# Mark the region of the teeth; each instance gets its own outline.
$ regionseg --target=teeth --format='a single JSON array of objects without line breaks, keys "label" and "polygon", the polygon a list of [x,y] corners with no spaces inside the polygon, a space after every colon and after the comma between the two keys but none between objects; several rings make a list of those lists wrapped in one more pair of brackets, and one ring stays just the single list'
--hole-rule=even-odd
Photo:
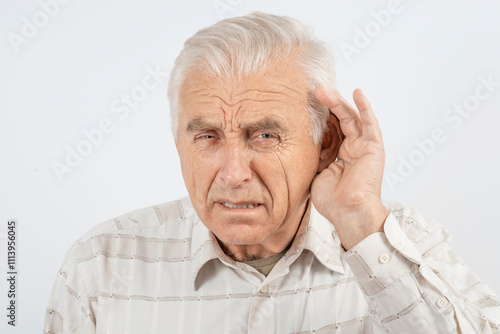
[{"label": "teeth", "polygon": [[258,205],[252,204],[239,204],[237,205],[232,203],[226,202],[222,202],[223,205],[229,208],[233,209],[237,209],[242,208],[247,209],[256,207]]}]

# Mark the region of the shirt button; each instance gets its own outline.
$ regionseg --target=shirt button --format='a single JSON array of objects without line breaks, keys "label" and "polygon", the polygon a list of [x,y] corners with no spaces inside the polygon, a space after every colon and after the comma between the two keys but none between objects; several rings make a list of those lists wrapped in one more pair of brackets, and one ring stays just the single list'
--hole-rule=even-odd
[{"label": "shirt button", "polygon": [[267,286],[263,286],[260,291],[265,294],[267,294],[268,290],[268,286],[266,285]]},{"label": "shirt button", "polygon": [[385,264],[389,262],[391,257],[390,256],[389,254],[385,253],[384,253],[380,255],[379,258],[380,263]]},{"label": "shirt button", "polygon": [[446,298],[442,297],[443,298],[439,298],[436,302],[437,306],[441,308],[443,308],[447,306],[449,302],[448,301]]}]

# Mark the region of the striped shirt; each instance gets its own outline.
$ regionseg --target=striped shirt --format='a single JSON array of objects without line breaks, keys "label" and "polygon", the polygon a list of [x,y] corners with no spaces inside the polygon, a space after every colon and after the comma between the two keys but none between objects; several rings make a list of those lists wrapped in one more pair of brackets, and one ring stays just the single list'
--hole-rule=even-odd
[{"label": "striped shirt", "polygon": [[177,201],[135,211],[98,225],[78,240],[69,251],[55,281],[46,313],[44,333],[248,333],[500,333],[500,299],[470,271],[448,246],[449,235],[438,223],[425,219],[412,209],[393,202],[383,202],[390,212],[384,226],[384,233],[374,233],[346,253],[341,246],[332,224],[310,207],[291,246],[266,277],[248,264],[235,261],[223,253],[214,236],[198,218],[188,197]]}]

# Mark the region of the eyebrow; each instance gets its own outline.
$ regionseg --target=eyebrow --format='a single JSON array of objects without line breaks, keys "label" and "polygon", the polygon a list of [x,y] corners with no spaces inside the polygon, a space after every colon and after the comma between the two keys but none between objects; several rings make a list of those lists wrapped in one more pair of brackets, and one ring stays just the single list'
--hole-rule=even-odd
[{"label": "eyebrow", "polygon": [[250,123],[246,125],[242,125],[242,127],[246,128],[251,131],[251,132],[260,130],[263,131],[276,131],[282,133],[286,132],[285,131],[285,126],[279,121],[273,118],[267,117],[264,118],[255,122]]},{"label": "eyebrow", "polygon": [[209,122],[205,120],[201,117],[195,117],[189,121],[186,127],[186,131],[189,132],[201,132],[211,130],[215,130],[220,128],[220,126]]},{"label": "eyebrow", "polygon": [[[274,118],[268,117],[264,118],[254,122],[240,124],[242,129],[246,129],[251,132],[258,131],[276,131],[281,133],[285,133],[286,127],[280,121]],[[191,133],[196,132],[200,132],[212,130],[216,131],[221,129],[221,126],[218,124],[210,122],[206,120],[201,117],[195,117],[189,121],[186,127],[186,131]]]}]

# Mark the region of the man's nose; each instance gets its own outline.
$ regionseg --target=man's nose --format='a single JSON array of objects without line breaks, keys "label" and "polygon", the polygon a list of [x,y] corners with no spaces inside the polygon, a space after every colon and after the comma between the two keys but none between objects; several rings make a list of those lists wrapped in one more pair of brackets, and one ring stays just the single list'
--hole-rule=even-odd
[{"label": "man's nose", "polygon": [[224,182],[229,186],[233,187],[237,187],[250,180],[252,176],[252,171],[250,167],[250,153],[247,149],[236,144],[225,145],[225,147],[221,152],[221,168],[219,172],[219,175]]}]

